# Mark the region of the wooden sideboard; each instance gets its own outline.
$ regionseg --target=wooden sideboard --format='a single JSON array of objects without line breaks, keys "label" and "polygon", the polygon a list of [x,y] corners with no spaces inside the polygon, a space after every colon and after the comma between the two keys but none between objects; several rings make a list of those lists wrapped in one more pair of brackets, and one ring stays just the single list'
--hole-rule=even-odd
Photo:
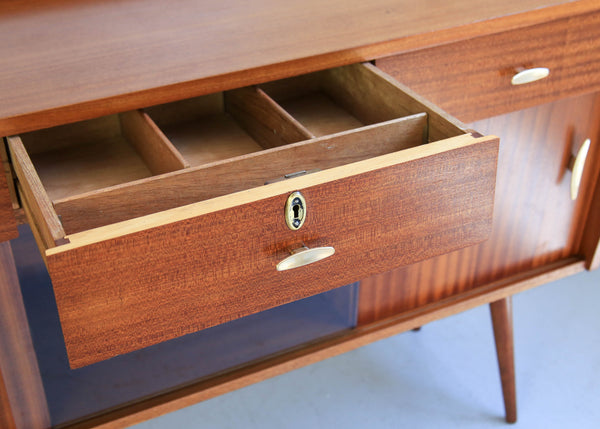
[{"label": "wooden sideboard", "polygon": [[[6,136],[1,148],[0,216],[0,427],[45,429],[53,424],[44,385],[43,355],[37,354],[18,277],[26,268],[18,264],[17,223],[29,222],[51,276],[71,368],[92,364],[102,374],[103,360],[172,339],[304,298],[360,280],[340,302],[358,316],[355,324],[313,339],[301,336],[283,349],[242,359],[235,365],[83,415],[59,425],[73,428],[126,426],[326,358],[476,306],[490,303],[508,421],[516,419],[510,295],[600,264],[600,94],[600,4],[596,1],[443,1],[307,2],[179,2],[176,7],[159,2],[63,1],[4,4],[0,12],[1,55],[8,60],[0,73],[0,136]],[[216,160],[200,151],[189,152],[172,125],[195,112],[232,115],[262,148],[226,153]],[[275,266],[292,246],[336,247],[332,258],[276,276]],[[308,199],[306,224],[296,232],[285,226],[283,213],[286,197],[297,189]],[[571,157],[587,138],[591,143],[576,200],[570,198]],[[71,168],[62,167],[67,139],[82,141],[89,161]],[[306,91],[322,90],[338,107],[289,102],[289,96]],[[509,82],[516,72],[535,67],[548,67],[548,78],[515,87]],[[86,174],[100,157],[109,157],[112,167],[88,188]],[[127,139],[135,150],[104,147],[105,135]],[[296,172],[298,158],[310,173],[279,181],[280,176]],[[138,153],[142,167],[120,166],[130,153]],[[335,119],[341,105],[353,118]],[[50,147],[63,155],[41,157]]]}]

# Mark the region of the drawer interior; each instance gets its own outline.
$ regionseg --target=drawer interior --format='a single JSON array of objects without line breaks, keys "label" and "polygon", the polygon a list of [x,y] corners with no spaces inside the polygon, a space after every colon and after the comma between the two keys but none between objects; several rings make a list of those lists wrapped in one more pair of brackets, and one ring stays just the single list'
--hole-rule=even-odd
[{"label": "drawer interior", "polygon": [[315,137],[338,133],[410,115],[419,112],[410,110],[400,103],[386,105],[382,88],[372,85],[364,85],[359,77],[351,73],[347,73],[348,69],[332,69],[301,76],[268,83],[260,86],[265,92],[295,118]]},{"label": "drawer interior", "polygon": [[[283,114],[277,117],[278,123],[271,124],[273,115],[277,114],[277,106],[261,91],[246,89],[190,99],[146,109],[147,113],[192,167],[227,159],[302,140],[309,137],[290,116]],[[287,129],[288,133],[282,134],[273,132],[275,126]]]},{"label": "drawer interior", "polygon": [[149,114],[169,139],[191,165],[200,165],[209,162],[259,151],[263,148],[260,143],[244,130],[230,113],[225,108],[222,93],[215,96],[198,98],[181,102],[165,108],[161,106],[147,110]]},{"label": "drawer interior", "polygon": [[151,162],[152,152],[156,148],[146,143],[146,136],[142,127],[152,127],[139,112],[129,112],[33,132],[22,135],[21,140],[51,200],[57,200],[127,182],[145,178],[154,175],[184,167],[183,164],[170,164],[167,159],[158,157],[156,162]]},{"label": "drawer interior", "polygon": [[304,126],[314,136],[322,136],[361,127],[367,125],[367,121],[362,120],[353,113],[352,109],[339,99],[331,89],[325,74],[313,74],[261,86],[270,96]]},{"label": "drawer interior", "polygon": [[[50,245],[58,240],[54,235],[67,235],[261,186],[295,174],[323,170],[395,152],[429,142],[464,134],[463,129],[386,78],[376,68],[359,64],[181,101],[25,134],[8,138],[14,162],[22,165],[21,187],[28,187],[27,196],[36,200],[32,212],[41,206],[54,213],[56,226]],[[37,219],[39,225],[47,219]]]}]

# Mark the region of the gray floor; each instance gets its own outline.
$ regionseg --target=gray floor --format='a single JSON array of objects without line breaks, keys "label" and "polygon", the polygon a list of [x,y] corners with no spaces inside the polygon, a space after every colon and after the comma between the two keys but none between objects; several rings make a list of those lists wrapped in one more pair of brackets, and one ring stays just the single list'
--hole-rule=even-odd
[{"label": "gray floor", "polygon": [[503,420],[503,407],[488,309],[481,307],[426,326],[418,333],[409,332],[187,408],[135,426],[136,429],[181,428],[433,428],[600,428],[600,275],[599,271],[584,273],[514,296],[515,350],[519,420],[517,424],[509,426]]}]

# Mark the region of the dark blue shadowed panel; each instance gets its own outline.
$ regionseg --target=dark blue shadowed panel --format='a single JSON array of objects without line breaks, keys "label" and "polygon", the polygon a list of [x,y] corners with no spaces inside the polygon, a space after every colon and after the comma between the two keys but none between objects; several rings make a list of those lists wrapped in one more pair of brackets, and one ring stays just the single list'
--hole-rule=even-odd
[{"label": "dark blue shadowed panel", "polygon": [[69,368],[50,279],[29,228],[21,226],[19,239],[11,241],[35,348],[38,359],[53,425],[64,423],[185,384],[224,370],[270,355],[306,342],[355,327],[358,285],[350,285],[179,338],[75,370]]}]

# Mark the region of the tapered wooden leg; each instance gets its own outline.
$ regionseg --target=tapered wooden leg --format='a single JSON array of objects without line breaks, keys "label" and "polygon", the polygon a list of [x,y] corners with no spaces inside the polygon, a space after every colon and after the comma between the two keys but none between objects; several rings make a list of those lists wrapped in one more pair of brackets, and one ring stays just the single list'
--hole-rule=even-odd
[{"label": "tapered wooden leg", "polygon": [[46,429],[50,427],[50,419],[45,396],[36,357],[31,339],[11,247],[8,242],[0,242],[0,428],[5,429]]},{"label": "tapered wooden leg", "polygon": [[490,303],[490,308],[494,333],[500,375],[504,400],[506,419],[507,423],[514,423],[517,419],[515,374],[512,317],[512,299],[509,297],[504,299]]}]

